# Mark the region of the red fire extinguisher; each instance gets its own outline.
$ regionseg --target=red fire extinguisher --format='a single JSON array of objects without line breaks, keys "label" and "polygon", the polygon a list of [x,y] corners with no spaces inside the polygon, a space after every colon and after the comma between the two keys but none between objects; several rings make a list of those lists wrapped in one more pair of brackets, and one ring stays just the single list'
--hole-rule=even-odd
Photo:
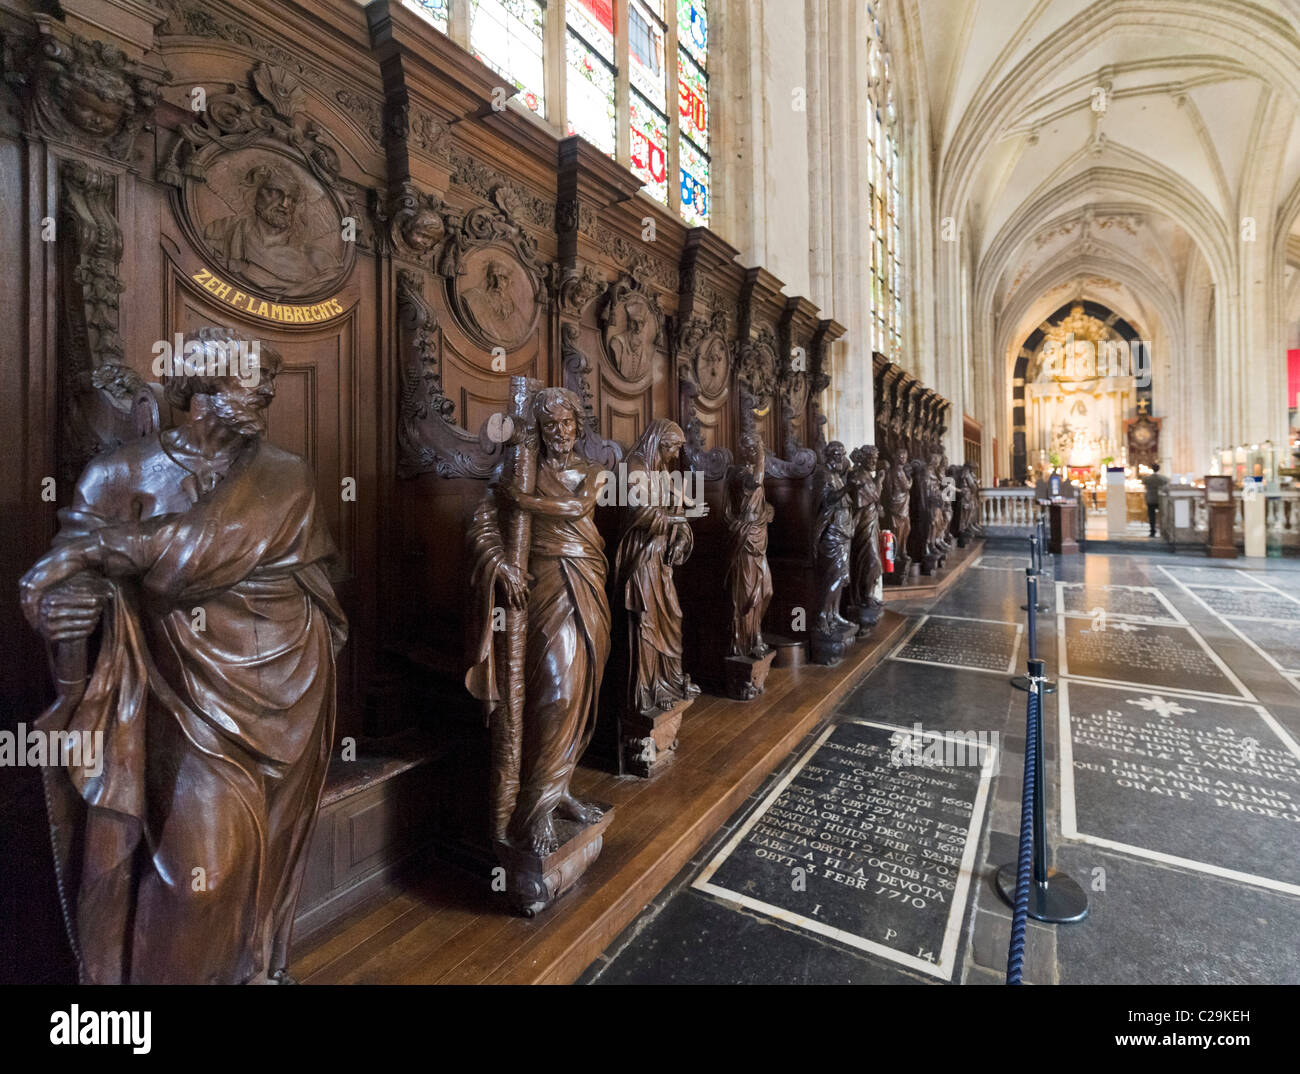
[{"label": "red fire extinguisher", "polygon": [[880,535],[882,564],[884,572],[893,574],[895,567],[895,536],[892,531],[884,530]]}]

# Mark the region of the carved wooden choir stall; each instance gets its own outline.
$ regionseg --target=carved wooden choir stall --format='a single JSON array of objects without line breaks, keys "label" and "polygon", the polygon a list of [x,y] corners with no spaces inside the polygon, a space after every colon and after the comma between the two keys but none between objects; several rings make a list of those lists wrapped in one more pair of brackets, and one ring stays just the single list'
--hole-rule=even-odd
[{"label": "carved wooden choir stall", "polygon": [[[502,79],[399,3],[162,0],[157,9],[122,3],[111,30],[76,15],[5,16],[4,176],[20,176],[30,207],[4,216],[6,249],[49,251],[49,289],[10,287],[1,302],[38,410],[5,414],[33,447],[21,480],[56,474],[56,498],[22,507],[4,563],[10,594],[22,574],[22,603],[3,610],[20,667],[51,658],[57,692],[43,727],[104,733],[103,772],[47,769],[58,894],[79,972],[86,981],[283,981],[294,917],[316,929],[336,919],[422,845],[482,876],[485,904],[504,893],[514,911],[537,914],[591,868],[617,815],[570,790],[578,763],[649,778],[672,764],[684,714],[704,690],[748,703],[762,695],[774,663],[834,662],[881,617],[880,583],[933,568],[970,527],[942,486],[967,487],[940,458],[948,404],[883,359],[875,365],[879,450],[826,443],[818,403],[840,326],[704,228],[690,229],[639,190],[641,180],[577,137],[557,140],[513,109],[492,108]],[[19,895],[38,910],[32,930],[56,949],[54,887],[38,877]],[[36,714],[50,699],[44,683],[9,689],[12,711]],[[15,806],[37,843],[46,796],[36,788]],[[892,574],[879,547],[886,529],[897,541]],[[53,246],[37,240],[44,218],[58,225]]]}]

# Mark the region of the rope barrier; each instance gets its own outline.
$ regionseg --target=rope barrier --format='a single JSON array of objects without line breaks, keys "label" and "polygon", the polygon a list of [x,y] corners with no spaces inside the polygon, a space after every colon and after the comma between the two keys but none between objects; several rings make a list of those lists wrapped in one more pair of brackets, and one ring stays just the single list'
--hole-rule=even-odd
[{"label": "rope barrier", "polygon": [[1026,943],[1026,933],[1034,849],[1034,805],[1036,794],[1036,773],[1032,758],[1036,756],[1041,720],[1040,676],[1031,675],[1026,718],[1026,746],[1022,795],[1022,806],[1015,900],[1008,956],[1006,984],[1021,985]]}]

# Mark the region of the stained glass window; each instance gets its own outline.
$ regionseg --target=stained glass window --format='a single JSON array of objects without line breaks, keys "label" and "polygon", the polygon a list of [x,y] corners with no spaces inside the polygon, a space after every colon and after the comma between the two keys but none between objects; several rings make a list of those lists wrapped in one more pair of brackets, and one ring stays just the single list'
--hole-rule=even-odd
[{"label": "stained glass window", "polygon": [[648,4],[633,0],[628,9],[629,71],[631,84],[651,105],[662,113],[666,111],[665,52],[666,29],[662,19],[662,5]]},{"label": "stained glass window", "polygon": [[448,0],[403,0],[404,5],[415,11],[442,33],[446,33],[448,29]]},{"label": "stained glass window", "polygon": [[545,6],[537,0],[469,0],[469,50],[479,59],[498,72],[519,90],[518,99],[534,112],[545,116],[544,63],[544,38]]},{"label": "stained glass window", "polygon": [[567,0],[565,11],[568,27],[583,39],[586,44],[600,55],[611,65],[615,62],[614,21],[613,0]]},{"label": "stained glass window", "polygon": [[645,183],[647,192],[663,203],[668,203],[668,162],[669,128],[667,117],[649,103],[634,89],[630,96],[631,168]]},{"label": "stained glass window", "polygon": [[690,226],[706,226],[709,218],[710,164],[708,157],[699,150],[689,138],[681,137],[679,143],[681,182],[681,214]]},{"label": "stained glass window", "polygon": [[873,348],[892,358],[897,357],[901,344],[903,282],[900,233],[901,202],[899,179],[900,168],[891,80],[890,58],[877,14],[869,4],[870,23],[867,79],[866,137],[868,146],[867,191],[868,224],[871,232],[870,250],[873,314],[871,335]]},{"label": "stained glass window", "polygon": [[615,104],[615,75],[613,69],[580,37],[571,31],[567,35],[567,132],[582,136],[612,158],[616,149],[617,115]]},{"label": "stained glass window", "polygon": [[707,67],[708,33],[707,13],[705,0],[677,0],[677,29],[679,46],[687,51],[701,67]]},{"label": "stained glass window", "polygon": [[679,170],[680,174],[681,214],[688,224],[701,227],[708,224],[710,207],[709,109],[708,51],[708,24],[705,0],[676,0],[677,5]]},{"label": "stained glass window", "polygon": [[[463,46],[519,91],[515,99],[544,119],[551,130],[579,136],[632,170],[642,180],[644,193],[679,212],[690,226],[708,225],[711,213],[710,104],[708,0],[402,0],[425,20]],[[562,41],[563,55],[554,55]]]}]

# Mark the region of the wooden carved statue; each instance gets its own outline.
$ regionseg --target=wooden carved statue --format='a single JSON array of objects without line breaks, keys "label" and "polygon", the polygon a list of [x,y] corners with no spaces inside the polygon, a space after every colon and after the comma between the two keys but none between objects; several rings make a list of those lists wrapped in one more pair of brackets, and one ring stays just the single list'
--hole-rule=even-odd
[{"label": "wooden carved statue", "polygon": [[882,495],[881,514],[882,526],[892,531],[895,538],[895,569],[888,577],[891,584],[904,584],[911,561],[908,551],[911,525],[910,516],[910,506],[913,480],[908,468],[908,454],[905,447],[898,447],[884,474],[881,491]]},{"label": "wooden carved statue", "polygon": [[835,664],[843,657],[846,641],[856,633],[857,628],[840,614],[841,600],[849,581],[853,520],[851,490],[844,478],[849,466],[844,444],[833,440],[824,450],[822,463],[815,472],[814,493],[816,508],[813,538],[818,605],[810,636],[812,661],[823,664]]},{"label": "wooden carved statue", "polygon": [[875,445],[864,445],[852,451],[849,483],[853,491],[854,526],[850,558],[850,580],[847,596],[847,613],[850,620],[858,624],[858,638],[866,637],[879,619],[884,604],[875,593],[883,572],[880,551],[880,528],[881,494],[875,478],[878,455]]},{"label": "wooden carved statue", "polygon": [[731,635],[726,668],[728,695],[741,700],[749,700],[761,693],[774,651],[764,641],[761,631],[762,620],[773,595],[773,582],[767,558],[768,526],[774,516],[774,509],[766,500],[764,489],[765,453],[761,438],[757,432],[747,432],[742,436],[739,447],[740,463],[730,468],[727,478],[727,524],[729,535],[727,586],[732,608]]},{"label": "wooden carved statue", "polygon": [[930,575],[936,568],[936,554],[933,531],[935,522],[934,483],[933,472],[930,466],[924,459],[917,457],[908,462],[908,471],[911,477],[910,512],[911,525],[908,552],[913,561],[919,563],[922,575]]},{"label": "wooden carved statue", "polygon": [[959,543],[964,546],[979,530],[980,504],[980,491],[979,482],[973,464],[968,461],[963,463],[954,476],[962,493],[960,523],[958,530]]},{"label": "wooden carved statue", "polygon": [[[52,548],[21,580],[24,615],[50,641],[60,697],[37,725],[94,745],[99,771],[83,763],[45,769],[59,886],[82,981],[97,983],[261,983],[286,980],[290,930],[331,748],[335,716],[335,657],[348,631],[325,566],[336,554],[305,462],[264,439],[280,359],[263,347],[255,374],[238,379],[216,360],[223,333],[204,329],[204,357],[164,384],[181,424],[96,457],[83,473]],[[96,630],[99,649],[92,665],[86,657]]]},{"label": "wooden carved statue", "polygon": [[[687,498],[684,480],[671,480],[679,465],[686,436],[676,422],[656,418],[647,427],[625,460],[629,493],[616,559],[616,588],[627,614],[628,680],[621,749],[652,766],[660,753],[672,751],[683,711],[701,692],[683,668],[682,614],[672,569],[688,560],[695,540],[685,510],[697,506]],[[665,718],[673,721],[671,740],[662,725]]]},{"label": "wooden carved statue", "polygon": [[[574,770],[594,731],[599,688],[611,644],[603,542],[594,522],[599,470],[573,450],[583,421],[583,405],[573,392],[560,388],[531,389],[525,378],[512,378],[514,437],[500,482],[479,502],[470,525],[473,654],[465,685],[487,707],[491,741],[491,826],[513,903],[523,914],[535,914],[572,886],[598,854],[610,812],[598,805],[577,799],[569,789]],[[504,618],[494,614],[497,600],[503,601]]]},{"label": "wooden carved statue", "polygon": [[955,483],[949,475],[946,456],[936,451],[930,455],[932,478],[931,487],[933,491],[932,508],[934,520],[932,533],[936,554],[943,558],[950,551],[953,543],[950,533],[956,490]]}]

